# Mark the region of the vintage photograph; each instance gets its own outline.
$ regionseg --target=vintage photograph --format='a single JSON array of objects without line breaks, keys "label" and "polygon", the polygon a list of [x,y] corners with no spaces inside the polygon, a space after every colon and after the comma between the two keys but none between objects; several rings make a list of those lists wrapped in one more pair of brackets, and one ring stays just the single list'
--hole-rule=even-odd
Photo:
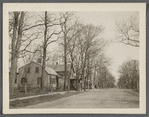
[{"label": "vintage photograph", "polygon": [[[141,61],[140,56],[140,52],[141,41],[145,41],[145,38],[141,37],[141,33],[146,34],[145,30],[141,32],[141,14],[142,12],[134,10],[111,11],[89,10],[83,11],[75,10],[56,10],[57,6],[54,10],[46,10],[40,9],[31,11],[30,8],[35,8],[29,5],[29,11],[26,7],[26,10],[8,10],[6,15],[8,19],[6,20],[8,24],[7,29],[7,37],[9,38],[2,41],[7,40],[8,48],[8,66],[7,83],[2,85],[7,85],[8,109],[11,110],[20,110],[25,109],[29,110],[36,109],[94,109],[131,109],[140,109],[141,99],[146,99],[140,96],[141,88],[145,91],[144,86],[147,84],[140,84],[141,79],[143,83],[145,79],[141,77],[140,65]],[[146,58],[142,56],[144,62]],[[141,47],[145,49],[145,45]]]}]

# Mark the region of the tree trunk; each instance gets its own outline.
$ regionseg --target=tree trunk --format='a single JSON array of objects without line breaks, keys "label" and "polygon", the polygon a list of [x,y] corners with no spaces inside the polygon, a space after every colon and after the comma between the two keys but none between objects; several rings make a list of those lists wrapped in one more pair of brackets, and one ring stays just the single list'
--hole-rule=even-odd
[{"label": "tree trunk", "polygon": [[84,92],[86,89],[86,78],[84,76],[84,72],[86,61],[86,55],[85,53],[84,64],[83,62],[82,72],[81,79],[84,80]]},{"label": "tree trunk", "polygon": [[11,60],[11,65],[10,74],[9,78],[10,77],[9,81],[10,83],[10,88],[9,86],[10,93],[11,95],[14,91],[15,78],[18,76],[16,74],[17,70],[16,72],[17,68],[17,59],[14,55],[13,60]]},{"label": "tree trunk", "polygon": [[24,15],[24,12],[21,12],[21,15],[19,20],[19,15],[20,13],[18,12],[14,12],[14,16],[13,21],[14,19],[13,28],[13,35],[11,45],[12,49],[11,47],[12,51],[11,49],[11,66],[10,70],[9,83],[10,87],[9,85],[10,94],[12,94],[14,91],[14,86],[15,78],[17,78],[17,74],[16,76],[17,71],[17,67],[18,53],[21,45],[22,31],[22,27],[25,13]]},{"label": "tree trunk", "polygon": [[[66,51],[67,47],[66,42],[66,34],[64,32],[64,92],[66,90],[66,86],[67,72],[67,62]],[[66,31],[66,26],[65,29]]]},{"label": "tree trunk", "polygon": [[25,83],[25,92],[27,95],[27,83]]},{"label": "tree trunk", "polygon": [[136,85],[136,91],[139,92],[139,80],[137,80],[137,85],[136,83],[137,87]]},{"label": "tree trunk", "polygon": [[78,91],[79,90],[78,83],[78,78],[76,76],[76,90]]},{"label": "tree trunk", "polygon": [[43,88],[43,84],[44,74],[45,69],[46,55],[46,45],[47,31],[47,11],[45,11],[45,25],[44,38],[44,42],[43,51],[43,55],[42,68],[42,72],[41,81],[40,90],[41,92]]},{"label": "tree trunk", "polygon": [[70,73],[68,76],[68,89],[66,90],[70,91],[70,78],[72,74]]},{"label": "tree trunk", "polygon": [[85,77],[84,84],[84,91],[86,91],[86,79]]},{"label": "tree trunk", "polygon": [[89,58],[89,54],[88,52],[87,64],[87,89],[89,89],[89,82],[90,70]]},{"label": "tree trunk", "polygon": [[10,74],[9,79],[10,77],[9,81],[10,85],[9,88],[11,95],[13,93],[14,89],[14,82],[16,75],[16,58],[17,60],[16,55],[15,46],[15,42],[17,38],[16,35],[17,35],[17,31],[18,19],[18,15],[20,15],[16,12],[14,12],[14,18],[13,31],[13,35],[11,45],[12,48],[11,53],[11,63]]},{"label": "tree trunk", "polygon": [[76,70],[76,89],[78,92],[79,88],[79,84],[78,80],[79,80],[78,70]]}]

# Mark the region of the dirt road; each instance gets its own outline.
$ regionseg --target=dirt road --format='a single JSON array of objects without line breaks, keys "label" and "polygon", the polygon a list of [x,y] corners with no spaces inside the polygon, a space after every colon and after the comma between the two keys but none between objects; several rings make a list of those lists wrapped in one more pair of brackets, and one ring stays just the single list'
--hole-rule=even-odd
[{"label": "dirt road", "polygon": [[65,98],[64,98],[50,102],[47,102],[31,106],[25,107],[28,108],[139,108],[139,95],[130,90],[122,89],[94,89],[96,90],[92,90],[76,95]]}]

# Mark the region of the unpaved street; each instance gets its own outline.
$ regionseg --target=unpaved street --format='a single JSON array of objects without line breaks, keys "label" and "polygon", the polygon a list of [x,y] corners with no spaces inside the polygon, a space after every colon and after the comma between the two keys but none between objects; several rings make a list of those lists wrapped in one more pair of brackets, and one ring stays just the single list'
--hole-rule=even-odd
[{"label": "unpaved street", "polygon": [[47,102],[31,106],[25,107],[28,108],[139,108],[139,95],[136,93],[132,91],[124,89],[95,89],[93,90],[92,90],[76,95],[65,98],[64,98],[50,102]]}]

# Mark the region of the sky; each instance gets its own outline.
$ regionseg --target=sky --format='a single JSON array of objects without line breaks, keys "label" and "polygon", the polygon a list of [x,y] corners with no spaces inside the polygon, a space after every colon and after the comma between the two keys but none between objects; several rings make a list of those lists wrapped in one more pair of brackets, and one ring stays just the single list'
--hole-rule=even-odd
[{"label": "sky", "polygon": [[[105,11],[107,12],[79,12],[76,14],[79,18],[79,20],[86,24],[92,24],[96,26],[99,25],[103,25],[105,27],[104,34],[101,36],[105,39],[110,41],[111,40],[115,40],[116,38],[115,23],[120,21],[124,21],[130,18],[130,16],[136,14],[139,18],[139,13],[137,12],[124,12],[111,12]],[[112,73],[115,77],[117,80],[119,75],[118,73],[118,69],[121,64],[126,60],[128,59],[132,59],[139,60],[139,48],[135,47],[134,47],[120,43],[113,42],[106,48],[106,52],[105,52],[108,57],[112,59],[112,63],[110,67],[110,69]]]}]

